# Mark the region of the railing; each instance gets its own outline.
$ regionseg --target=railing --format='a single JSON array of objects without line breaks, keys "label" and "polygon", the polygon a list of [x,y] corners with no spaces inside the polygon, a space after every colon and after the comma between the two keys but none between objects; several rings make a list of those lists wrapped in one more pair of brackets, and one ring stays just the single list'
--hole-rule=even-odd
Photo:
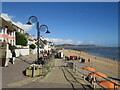
[{"label": "railing", "polygon": [[42,66],[42,74],[40,75],[45,76],[46,76],[49,71],[51,70],[54,65],[54,59],[55,61],[54,56],[54,54],[47,56],[45,60],[45,62]]},{"label": "railing", "polygon": [[[73,62],[73,71],[75,71],[75,74],[77,72],[83,75],[85,81],[85,76],[88,76],[83,72],[82,72],[77,69],[81,69],[82,71],[82,68],[77,65]],[[95,74],[108,81],[114,84],[114,90],[118,89],[116,88],[119,87],[120,87],[120,84],[118,84],[114,82],[109,79],[102,76],[92,71],[88,71]],[[96,88],[95,84],[96,86],[96,84],[100,86],[102,88],[107,89],[105,88],[98,83],[97,84],[94,80],[93,88]],[[89,66],[90,68],[89,64],[87,64],[85,65],[83,66]],[[93,77],[94,79],[95,81],[95,76]]]}]

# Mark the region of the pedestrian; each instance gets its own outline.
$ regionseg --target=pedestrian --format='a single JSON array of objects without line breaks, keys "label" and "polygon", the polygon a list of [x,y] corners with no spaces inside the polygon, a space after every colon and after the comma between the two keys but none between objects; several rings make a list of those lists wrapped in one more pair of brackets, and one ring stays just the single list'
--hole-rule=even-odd
[{"label": "pedestrian", "polygon": [[44,65],[46,63],[45,56],[43,55],[41,64]]},{"label": "pedestrian", "polygon": [[90,61],[90,57],[88,60],[89,64],[91,60]]},{"label": "pedestrian", "polygon": [[91,59],[89,57],[88,62],[91,67]]},{"label": "pedestrian", "polygon": [[16,55],[15,50],[12,50],[12,63],[15,64]]}]

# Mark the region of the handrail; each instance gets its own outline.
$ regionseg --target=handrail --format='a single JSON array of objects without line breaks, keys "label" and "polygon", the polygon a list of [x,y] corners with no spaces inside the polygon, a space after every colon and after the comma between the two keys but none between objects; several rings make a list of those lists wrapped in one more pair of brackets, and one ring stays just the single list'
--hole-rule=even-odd
[{"label": "handrail", "polygon": [[[112,83],[116,86],[120,86],[120,85],[115,83],[115,82],[112,81],[107,78],[104,77],[92,71],[90,71],[88,72],[94,73],[99,76],[108,81]],[[81,72],[76,69],[76,67],[81,68],[79,66],[74,63],[73,65],[75,66],[75,69],[78,73],[81,73]],[[84,76],[86,75],[82,73],[83,74]],[[97,82],[97,84],[98,84],[98,83]],[[100,86],[101,86],[101,85],[100,84]]]}]

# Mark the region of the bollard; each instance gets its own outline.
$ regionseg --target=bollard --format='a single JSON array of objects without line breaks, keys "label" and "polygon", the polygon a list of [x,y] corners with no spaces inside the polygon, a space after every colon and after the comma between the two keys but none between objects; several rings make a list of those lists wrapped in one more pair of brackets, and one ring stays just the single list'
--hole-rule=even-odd
[{"label": "bollard", "polygon": [[33,79],[35,75],[34,74],[35,70],[35,66],[33,64],[33,66],[32,70],[33,68],[32,73],[32,74]]},{"label": "bollard", "polygon": [[75,74],[76,72],[76,64],[75,66]]},{"label": "bollard", "polygon": [[96,85],[95,80],[95,74],[94,72],[94,76],[93,79],[94,77],[93,82],[93,87],[95,90],[95,83]]},{"label": "bollard", "polygon": [[116,85],[114,82],[114,90],[117,90]]}]

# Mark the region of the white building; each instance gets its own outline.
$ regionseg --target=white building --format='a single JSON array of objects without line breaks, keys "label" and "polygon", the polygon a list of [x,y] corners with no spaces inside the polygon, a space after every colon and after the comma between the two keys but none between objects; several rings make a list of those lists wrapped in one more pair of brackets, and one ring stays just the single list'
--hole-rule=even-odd
[{"label": "white building", "polygon": [[12,45],[16,45],[16,32],[24,33],[24,30],[15,25],[10,21],[8,21],[4,19],[1,17],[0,18],[0,22],[1,20],[0,25],[0,41],[3,42],[4,41],[11,44]]},{"label": "white building", "polygon": [[25,35],[28,41],[28,45],[35,44],[35,46],[37,41],[34,36],[27,33],[23,34]]}]

